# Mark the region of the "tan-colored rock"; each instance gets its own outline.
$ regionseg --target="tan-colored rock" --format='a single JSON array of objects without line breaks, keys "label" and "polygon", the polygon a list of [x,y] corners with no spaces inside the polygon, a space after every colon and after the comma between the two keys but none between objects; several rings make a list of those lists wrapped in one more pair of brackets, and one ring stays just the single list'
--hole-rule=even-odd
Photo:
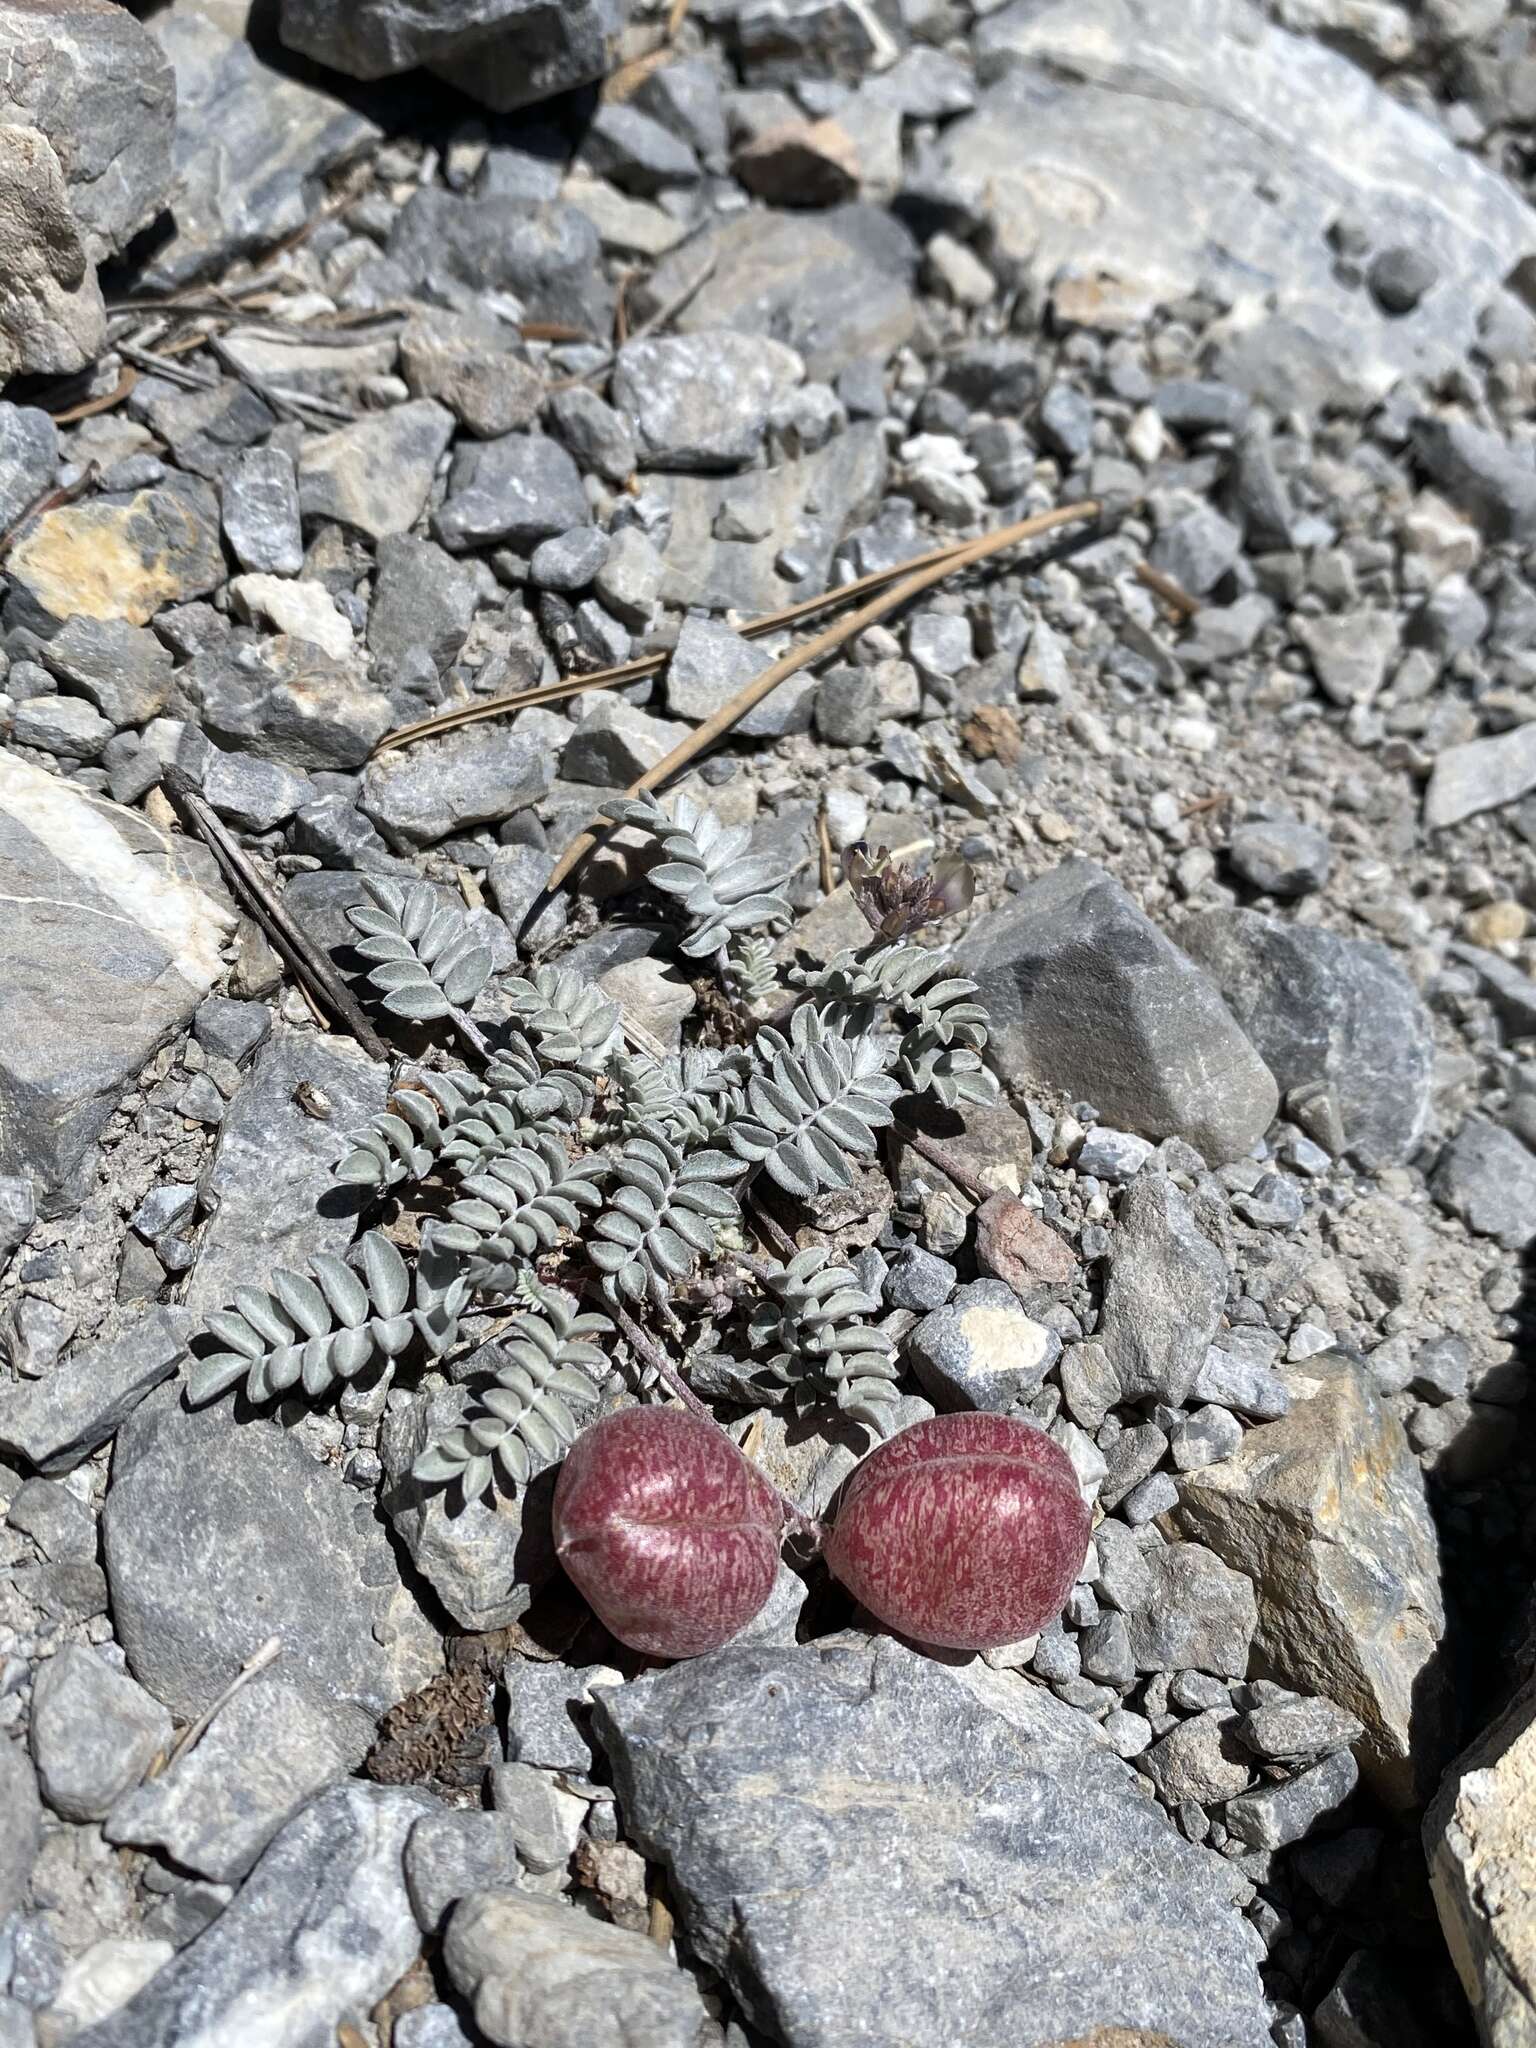
[{"label": "tan-colored rock", "polygon": [[172,484],[138,492],[127,503],[89,500],[55,510],[38,519],[13,546],[8,566],[27,611],[20,622],[53,630],[48,621],[64,621],[78,614],[101,620],[121,619],[143,627],[164,606],[207,594],[225,579],[226,568],[219,540],[218,500],[210,485],[180,477]]},{"label": "tan-colored rock", "polygon": [[1367,1731],[1356,1751],[1364,1773],[1387,1803],[1406,1808],[1426,1796],[1443,1759],[1448,1697],[1436,1654],[1445,1623],[1436,1543],[1420,1469],[1397,1419],[1375,1398],[1358,1363],[1329,1352],[1286,1372],[1294,1403],[1287,1416],[1249,1431],[1234,1457],[1180,1476],[1179,1526],[1254,1581],[1260,1606],[1255,1648],[1273,1677],[1302,1691],[1325,1695],[1355,1714]]},{"label": "tan-colored rock", "polygon": [[66,376],[87,367],[105,347],[105,310],[96,275],[70,207],[60,161],[44,136],[36,129],[0,126],[0,384],[20,373]]},{"label": "tan-colored rock", "polygon": [[1445,1938],[1475,2016],[1484,2048],[1532,2048],[1536,2041],[1536,1683],[1526,1685],[1498,1720],[1453,1764],[1424,1821],[1424,1840],[1433,1890]]}]

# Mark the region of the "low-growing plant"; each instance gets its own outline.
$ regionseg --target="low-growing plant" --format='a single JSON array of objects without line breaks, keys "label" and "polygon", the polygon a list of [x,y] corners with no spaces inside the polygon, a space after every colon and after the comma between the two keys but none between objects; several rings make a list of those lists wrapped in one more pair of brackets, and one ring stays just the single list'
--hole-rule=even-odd
[{"label": "low-growing plant", "polygon": [[[251,1400],[328,1399],[354,1378],[433,1366],[474,1347],[483,1371],[463,1420],[425,1446],[412,1469],[419,1485],[453,1489],[459,1503],[512,1490],[579,1445],[564,1497],[589,1506],[613,1480],[583,1429],[620,1362],[642,1396],[660,1379],[694,1406],[686,1435],[698,1468],[702,1405],[687,1386],[694,1347],[737,1347],[747,1382],[809,1416],[887,1436],[897,1407],[899,1370],[875,1300],[824,1245],[795,1250],[761,1207],[770,1189],[804,1209],[878,1155],[882,1134],[925,1101],[949,1109],[996,1099],[974,985],[911,937],[970,898],[970,871],[951,863],[926,876],[860,847],[844,863],[872,939],[817,971],[780,972],[774,935],[791,920],[774,862],[751,849],[750,833],[680,796],[669,809],[649,797],[610,801],[606,819],[651,842],[658,858],[640,880],[677,914],[680,958],[719,983],[695,1042],[663,1057],[627,1043],[619,1005],[572,971],[541,965],[499,979],[468,915],[429,883],[361,876],[365,900],[349,911],[370,988],[385,1013],[416,1025],[446,1024],[476,1067],[402,1060],[387,1107],[347,1141],[337,1177],[363,1191],[376,1215],[346,1258],[317,1254],[307,1275],[281,1271],[207,1319],[213,1347],[188,1370],[187,1400],[205,1403],[240,1386]],[[676,1482],[680,1500],[710,1501],[739,1456],[726,1438],[710,1484]],[[678,1431],[647,1421],[610,1434],[661,1456]],[[622,1635],[623,1599],[606,1602],[573,1563],[573,1572]],[[732,1586],[766,1593],[755,1548],[753,1572],[730,1572]],[[648,1647],[689,1631],[640,1628]],[[693,1574],[711,1552],[683,1545]],[[611,1552],[587,1531],[582,1557]],[[755,1247],[787,1246],[787,1260]]]}]

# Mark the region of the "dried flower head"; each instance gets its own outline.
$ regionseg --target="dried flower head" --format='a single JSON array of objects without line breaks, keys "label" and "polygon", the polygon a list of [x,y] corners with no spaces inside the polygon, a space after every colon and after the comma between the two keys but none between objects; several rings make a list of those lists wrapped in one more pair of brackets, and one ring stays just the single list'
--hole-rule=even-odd
[{"label": "dried flower head", "polygon": [[874,934],[882,940],[896,943],[924,926],[970,906],[974,896],[975,876],[968,864],[957,857],[946,857],[925,872],[893,859],[888,850],[856,843],[843,853],[843,875]]}]

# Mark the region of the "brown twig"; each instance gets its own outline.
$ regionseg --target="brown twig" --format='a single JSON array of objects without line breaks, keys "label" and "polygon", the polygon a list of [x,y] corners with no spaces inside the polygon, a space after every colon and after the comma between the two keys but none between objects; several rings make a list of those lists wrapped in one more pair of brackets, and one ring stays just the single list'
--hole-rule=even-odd
[{"label": "brown twig", "polygon": [[1232,801],[1231,792],[1220,791],[1201,799],[1194,800],[1180,811],[1180,820],[1186,821],[1194,817],[1219,809]]},{"label": "brown twig", "polygon": [[[683,288],[639,325],[628,337],[629,342],[638,342],[649,338],[668,325],[680,314],[714,274],[718,259],[711,255]],[[610,350],[594,368],[549,386],[547,396],[583,386],[606,375],[613,365],[616,351]]]},{"label": "brown twig", "polygon": [[4,559],[25,528],[35,520],[76,501],[93,488],[99,479],[99,466],[92,461],[74,482],[43,493],[32,502],[0,537],[0,560]]},{"label": "brown twig", "polygon": [[[658,675],[672,658],[667,652],[637,659],[606,669],[455,707],[392,731],[376,744],[376,754],[499,716],[559,701],[589,690],[616,687]],[[817,614],[879,590],[923,568],[959,555],[968,543],[951,542],[886,569],[876,571],[743,624],[736,629],[744,639],[761,638],[804,622]]]},{"label": "brown twig", "polygon": [[129,396],[138,382],[138,372],[130,366],[125,366],[115,387],[110,391],[97,397],[83,401],[51,414],[56,426],[69,425],[110,410]]},{"label": "brown twig", "polygon": [[264,882],[245,853],[180,769],[172,766],[164,777],[171,797],[189,826],[209,847],[234,890],[308,992],[340,1018],[370,1058],[387,1063],[393,1056],[329,961],[291,919],[277,896]]},{"label": "brown twig", "polygon": [[898,1121],[894,1128],[897,1136],[935,1166],[965,1192],[982,1202],[999,1192],[998,1188],[983,1181],[977,1172],[941,1142]]},{"label": "brown twig", "polygon": [[[1096,517],[1102,508],[1098,500],[1087,500],[1027,519],[959,547],[939,561],[902,578],[879,596],[772,664],[661,761],[632,784],[627,794],[634,795],[660,786],[705,751],[790,676],[815,663],[949,575],[1058,527]],[[554,892],[597,843],[596,834],[582,833],[557,863],[545,891]]]},{"label": "brown twig", "polygon": [[281,1638],[275,1636],[266,1640],[245,1662],[233,1680],[203,1713],[183,1730],[158,1770],[150,1772],[150,1776],[163,1776],[171,1770],[182,1755],[195,1746],[221,1711],[245,1685],[272,1665],[281,1654],[284,1646]]},{"label": "brown twig", "polygon": [[691,0],[672,0],[667,23],[666,34],[669,42],[675,42],[682,30],[690,8]]},{"label": "brown twig", "polygon": [[1146,560],[1137,561],[1134,572],[1139,581],[1161,599],[1184,620],[1192,619],[1202,608],[1202,602],[1181,587],[1175,580],[1155,568]]},{"label": "brown twig", "polygon": [[819,848],[819,877],[821,889],[824,896],[831,894],[836,886],[834,861],[824,801],[817,813],[817,821]]}]

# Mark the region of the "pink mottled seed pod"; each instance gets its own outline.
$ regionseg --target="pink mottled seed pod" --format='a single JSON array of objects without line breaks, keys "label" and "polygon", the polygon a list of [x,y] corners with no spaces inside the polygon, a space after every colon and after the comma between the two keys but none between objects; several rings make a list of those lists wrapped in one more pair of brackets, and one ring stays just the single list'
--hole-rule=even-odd
[{"label": "pink mottled seed pod", "polygon": [[784,1516],[778,1496],[719,1429],[681,1409],[633,1408],[610,1414],[587,1429],[569,1452],[557,1481],[552,1518],[557,1554],[570,1578],[615,1637],[637,1651],[664,1658],[692,1657],[724,1645],[761,1610],[776,1579]]},{"label": "pink mottled seed pod", "polygon": [[958,1412],[919,1421],[874,1450],[850,1477],[825,1555],[830,1571],[872,1614],[893,1631],[928,1645],[975,1652],[1031,1637],[1062,1610],[1086,1555],[1091,1519],[1067,1455],[1042,1431],[1020,1421],[988,1413]]}]

